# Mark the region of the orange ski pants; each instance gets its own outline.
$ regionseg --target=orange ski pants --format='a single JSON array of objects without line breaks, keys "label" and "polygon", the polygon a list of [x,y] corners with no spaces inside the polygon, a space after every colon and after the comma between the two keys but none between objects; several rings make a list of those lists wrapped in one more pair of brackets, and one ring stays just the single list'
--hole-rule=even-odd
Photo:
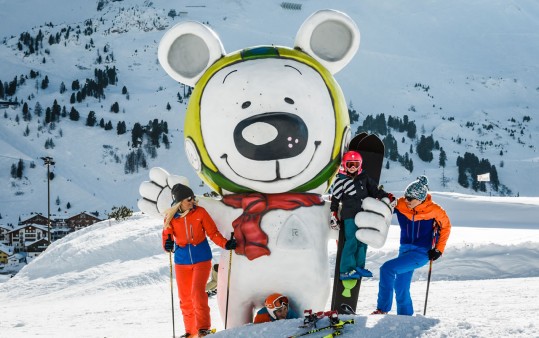
[{"label": "orange ski pants", "polygon": [[211,269],[211,260],[210,260],[189,265],[183,265],[175,264],[176,279],[180,302],[180,307],[184,321],[185,331],[191,334],[197,334],[199,329],[209,329],[211,326],[210,309],[208,303],[208,296],[206,292],[205,287],[209,277]]}]

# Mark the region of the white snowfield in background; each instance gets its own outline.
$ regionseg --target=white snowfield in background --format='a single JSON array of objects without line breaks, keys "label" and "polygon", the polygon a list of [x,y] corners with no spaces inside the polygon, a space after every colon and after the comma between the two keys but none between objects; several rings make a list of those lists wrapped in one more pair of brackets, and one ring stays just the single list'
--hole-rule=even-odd
[{"label": "white snowfield in background", "polygon": [[[369,316],[376,307],[379,265],[395,256],[398,248],[399,229],[394,218],[385,247],[378,249],[369,249],[366,267],[375,273],[373,279],[362,281],[356,324],[345,326],[342,337],[539,337],[539,326],[536,316],[539,311],[539,230],[537,218],[539,214],[539,198],[487,198],[458,194],[434,193],[434,200],[445,206],[453,223],[452,233],[443,257],[434,263],[426,317],[422,316],[426,290],[427,266],[416,271],[411,289],[416,315],[412,317],[396,316],[395,309],[386,316]],[[0,327],[1,337],[172,337],[169,256],[161,250],[161,222],[139,213],[124,222],[104,221],[74,233],[52,244],[49,249],[11,279],[3,277],[0,284],[0,301],[2,313]],[[246,326],[224,331],[215,298],[210,298],[212,326],[219,331],[214,338],[251,337],[283,337],[298,333],[301,319]],[[183,323],[174,284],[176,336],[183,334]],[[332,240],[328,247],[333,272],[336,248]],[[285,278],[287,273],[276,267],[268,267]],[[215,260],[222,250],[213,245]],[[315,338],[324,336],[320,333],[309,336]],[[313,310],[329,310],[329,299],[326,308]]]}]

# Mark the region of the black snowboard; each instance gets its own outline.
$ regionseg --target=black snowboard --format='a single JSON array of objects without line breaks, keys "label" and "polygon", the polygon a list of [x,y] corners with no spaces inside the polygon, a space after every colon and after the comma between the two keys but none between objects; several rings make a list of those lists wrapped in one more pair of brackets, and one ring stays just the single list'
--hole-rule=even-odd
[{"label": "black snowboard", "polygon": [[[374,134],[360,133],[353,138],[349,144],[348,150],[358,151],[363,157],[362,170],[377,182],[379,181],[383,164],[384,152],[384,145],[380,138]],[[340,227],[336,259],[334,281],[332,297],[331,310],[336,310],[340,314],[346,314],[341,307],[342,303],[350,306],[355,313],[358,300],[359,292],[362,279],[341,281],[339,278],[340,274],[340,261],[345,239],[344,228]]]}]

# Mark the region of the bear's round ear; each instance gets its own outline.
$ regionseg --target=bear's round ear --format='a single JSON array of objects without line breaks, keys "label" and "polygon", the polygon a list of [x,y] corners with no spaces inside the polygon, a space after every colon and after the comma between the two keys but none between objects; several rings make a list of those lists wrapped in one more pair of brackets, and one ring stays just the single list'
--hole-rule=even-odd
[{"label": "bear's round ear", "polygon": [[192,21],[187,21],[176,25],[167,31],[161,40],[158,49],[158,58],[161,65],[168,74],[170,76],[177,81],[193,87],[208,67],[225,54],[224,48],[217,34],[210,28],[198,22]]},{"label": "bear's round ear", "polygon": [[310,55],[322,64],[333,74],[335,74],[347,65],[356,53],[360,43],[360,33],[358,28],[354,21],[346,14],[338,11],[326,9],[318,11],[307,18],[300,28],[296,36],[295,47],[300,49]]}]

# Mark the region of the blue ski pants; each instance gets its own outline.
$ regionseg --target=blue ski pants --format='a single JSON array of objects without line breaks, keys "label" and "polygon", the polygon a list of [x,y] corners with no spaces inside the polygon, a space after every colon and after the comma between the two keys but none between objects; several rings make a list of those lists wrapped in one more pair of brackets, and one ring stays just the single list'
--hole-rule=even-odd
[{"label": "blue ski pants", "polygon": [[367,248],[367,244],[360,241],[356,238],[355,234],[358,229],[353,218],[344,219],[345,240],[341,255],[340,266],[340,273],[348,272],[357,268],[364,268],[365,264]]},{"label": "blue ski pants", "polygon": [[378,297],[377,304],[377,308],[385,312],[391,311],[394,291],[397,304],[397,315],[413,315],[414,311],[410,291],[410,286],[414,270],[423,266],[429,262],[428,255],[428,248],[420,247],[408,244],[402,244],[399,249],[399,256],[386,262],[380,268],[380,276]]}]

